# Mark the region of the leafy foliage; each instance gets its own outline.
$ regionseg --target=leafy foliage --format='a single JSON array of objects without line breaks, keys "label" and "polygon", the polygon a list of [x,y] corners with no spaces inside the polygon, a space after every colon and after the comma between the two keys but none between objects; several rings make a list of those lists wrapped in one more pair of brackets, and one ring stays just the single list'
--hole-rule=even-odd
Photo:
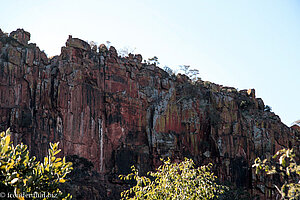
[{"label": "leafy foliage", "polygon": [[169,67],[168,66],[164,66],[163,69],[165,71],[171,76],[176,73]]},{"label": "leafy foliage", "polygon": [[90,46],[93,51],[97,51],[97,42],[93,41],[90,41],[89,44]]},{"label": "leafy foliage", "polygon": [[[63,159],[55,157],[60,151],[58,148],[58,143],[50,144],[50,148],[47,157],[44,158],[44,162],[36,161],[36,157],[29,157],[29,151],[27,150],[27,146],[21,143],[15,146],[10,142],[11,137],[9,129],[5,132],[1,132],[0,137],[1,138],[0,145],[0,190],[5,191],[18,196],[18,199],[24,199],[23,194],[32,194],[36,193],[49,195],[54,198],[63,199],[71,199],[70,194],[65,194],[58,188],[60,184],[66,181],[65,176],[72,171],[71,163],[65,161],[65,156]],[[35,198],[33,195],[29,198]]]},{"label": "leafy foliage", "polygon": [[133,54],[136,48],[131,48],[128,46],[126,46],[118,50],[118,55],[122,57],[125,57],[130,55],[128,54]]},{"label": "leafy foliage", "polygon": [[278,151],[275,155],[262,161],[260,158],[256,158],[255,163],[251,166],[256,168],[256,175],[261,171],[265,172],[268,175],[279,174],[283,183],[280,187],[274,184],[274,186],[282,196],[282,199],[289,199],[298,200],[300,197],[300,183],[299,179],[300,171],[300,165],[297,164],[295,158],[296,156],[293,149],[283,149]]},{"label": "leafy foliage", "polygon": [[199,74],[199,70],[195,69],[190,69],[190,66],[188,65],[181,65],[180,67],[180,71],[181,69],[184,73],[186,75],[193,81],[195,82],[196,81],[201,78],[198,77]]},{"label": "leafy foliage", "polygon": [[133,179],[138,183],[134,186],[128,190],[123,191],[121,194],[122,199],[193,199],[210,199],[217,198],[219,194],[222,194],[227,187],[216,184],[216,177],[211,171],[212,164],[205,166],[201,166],[200,168],[194,169],[194,164],[192,159],[186,159],[180,163],[171,163],[170,159],[164,161],[164,164],[159,167],[156,172],[147,172],[150,178],[143,176],[139,176],[138,172],[134,166],[132,166],[132,173],[126,176],[120,175],[120,178],[124,180],[129,180]]}]

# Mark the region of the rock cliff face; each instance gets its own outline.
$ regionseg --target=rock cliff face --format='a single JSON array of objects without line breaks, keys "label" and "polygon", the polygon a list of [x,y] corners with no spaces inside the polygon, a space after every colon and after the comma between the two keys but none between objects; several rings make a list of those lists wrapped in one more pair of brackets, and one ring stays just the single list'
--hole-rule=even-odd
[{"label": "rock cliff face", "polygon": [[142,63],[142,56],[129,54],[128,58],[119,57],[114,47],[107,49],[105,45],[93,49],[85,42],[70,35],[60,55],[50,59],[34,44],[28,44],[31,34],[19,28],[8,36],[0,31],[0,126],[1,130],[11,127],[13,134],[14,142],[23,142],[28,144],[31,152],[39,157],[45,156],[50,141],[59,141],[64,155],[77,155],[85,158],[92,162],[101,180],[117,183],[117,174],[125,174],[129,172],[130,166],[134,164],[143,172],[153,169],[160,164],[159,158],[171,157],[175,161],[191,156],[197,164],[215,163],[217,176],[223,181],[228,181],[237,186],[251,189],[260,188],[260,196],[268,197],[269,192],[260,185],[251,169],[251,165],[256,157],[263,157],[273,154],[281,148],[295,146],[297,130],[285,126],[273,112],[265,112],[263,99],[256,98],[254,89],[237,91],[236,89],[202,81],[192,83],[186,75],[171,76],[159,67]]}]

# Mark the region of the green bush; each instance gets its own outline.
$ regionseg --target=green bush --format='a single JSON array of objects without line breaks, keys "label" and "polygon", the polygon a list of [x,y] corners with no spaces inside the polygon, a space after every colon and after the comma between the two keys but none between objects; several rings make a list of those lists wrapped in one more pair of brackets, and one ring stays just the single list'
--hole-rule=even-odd
[{"label": "green bush", "polygon": [[16,146],[13,145],[11,141],[11,137],[9,129],[5,132],[1,132],[0,137],[1,138],[0,145],[0,190],[2,193],[2,197],[9,195],[13,195],[19,199],[33,199],[37,198],[42,199],[49,199],[53,198],[62,199],[71,199],[71,194],[65,194],[59,189],[59,185],[66,181],[65,176],[72,171],[71,163],[65,161],[65,156],[63,159],[55,157],[60,151],[58,148],[58,143],[50,144],[50,148],[48,152],[48,156],[44,158],[43,162],[36,161],[36,157],[29,157],[29,151],[27,150],[27,146],[21,143]]},{"label": "green bush", "polygon": [[273,185],[278,191],[282,197],[282,199],[299,200],[300,198],[300,183],[299,179],[300,171],[300,165],[297,164],[295,158],[296,156],[293,149],[283,149],[278,151],[275,155],[262,161],[260,158],[256,158],[255,162],[252,167],[256,168],[256,174],[263,172],[267,174],[267,175],[278,174],[280,175],[282,184],[280,185]]},{"label": "green bush", "polygon": [[227,187],[216,184],[216,177],[211,171],[212,164],[195,169],[194,164],[192,160],[186,158],[184,162],[178,163],[171,163],[169,159],[163,162],[165,163],[159,167],[156,172],[148,172],[149,178],[144,176],[139,176],[138,172],[134,166],[132,166],[132,173],[126,176],[120,174],[120,178],[124,180],[129,180],[133,179],[137,182],[136,185],[129,189],[122,192],[121,195],[122,199],[159,199],[163,200],[170,199],[181,199],[179,200],[188,199],[210,199],[217,198],[219,194],[222,194]]}]

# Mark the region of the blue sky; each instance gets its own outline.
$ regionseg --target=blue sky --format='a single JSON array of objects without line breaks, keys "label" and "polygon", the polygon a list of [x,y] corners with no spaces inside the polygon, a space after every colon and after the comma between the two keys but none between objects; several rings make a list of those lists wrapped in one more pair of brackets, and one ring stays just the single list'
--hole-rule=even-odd
[{"label": "blue sky", "polygon": [[60,47],[64,45],[69,35],[100,44],[109,41],[118,49],[128,47],[136,53],[142,54],[144,59],[155,56],[159,58],[162,67],[166,65],[172,68],[182,65],[188,65],[199,70],[202,80],[206,80],[227,86],[231,86],[241,89],[255,88],[257,96],[262,98],[266,104],[271,106],[274,112],[279,115],[283,122],[289,126],[294,121],[300,119],[300,108],[299,104],[300,96],[300,1],[286,0],[243,1],[239,0],[218,0],[171,1],[153,0],[149,1],[137,0],[116,1],[112,0],[85,1],[67,0],[35,1],[11,0],[1,2],[0,13],[0,28],[5,32],[10,32],[18,28],[23,28],[31,33],[31,42],[35,43],[50,56],[60,54]]}]

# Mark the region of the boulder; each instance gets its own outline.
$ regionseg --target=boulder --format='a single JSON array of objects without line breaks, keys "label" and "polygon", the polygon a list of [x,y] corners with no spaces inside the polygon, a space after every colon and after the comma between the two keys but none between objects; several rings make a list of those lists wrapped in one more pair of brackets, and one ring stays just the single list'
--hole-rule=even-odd
[{"label": "boulder", "polygon": [[19,42],[24,45],[27,45],[29,40],[30,40],[30,33],[25,31],[22,29],[18,29],[15,31],[11,32],[9,36],[15,39]]}]

